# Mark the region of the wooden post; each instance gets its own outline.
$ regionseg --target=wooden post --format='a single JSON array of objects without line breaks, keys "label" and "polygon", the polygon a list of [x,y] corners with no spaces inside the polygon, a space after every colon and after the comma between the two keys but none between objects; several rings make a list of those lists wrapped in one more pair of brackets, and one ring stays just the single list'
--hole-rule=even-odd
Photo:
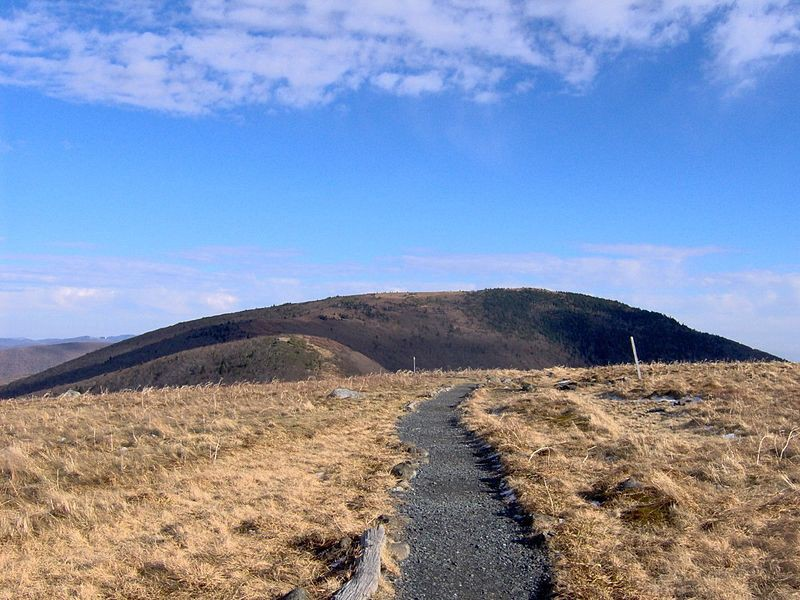
[{"label": "wooden post", "polygon": [[632,335],[630,338],[633,354],[634,359],[636,367],[638,379],[642,381],[642,376],[639,362],[636,349],[634,338]]},{"label": "wooden post", "polygon": [[381,553],[385,540],[385,531],[382,524],[377,527],[366,530],[361,537],[362,554],[356,565],[353,577],[333,596],[333,600],[368,600],[378,588],[381,568]]},{"label": "wooden post", "polygon": [[416,373],[416,357],[414,356],[412,357],[413,369],[413,373]]}]

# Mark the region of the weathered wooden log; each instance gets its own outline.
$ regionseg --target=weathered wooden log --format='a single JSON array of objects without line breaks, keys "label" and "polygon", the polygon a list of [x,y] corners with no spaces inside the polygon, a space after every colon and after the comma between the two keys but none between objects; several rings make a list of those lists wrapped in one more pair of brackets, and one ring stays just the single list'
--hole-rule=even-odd
[{"label": "weathered wooden log", "polygon": [[333,600],[368,600],[377,590],[380,576],[381,564],[381,551],[386,539],[383,524],[377,527],[366,530],[362,536],[360,542],[362,553],[356,564],[353,577],[333,596]]}]

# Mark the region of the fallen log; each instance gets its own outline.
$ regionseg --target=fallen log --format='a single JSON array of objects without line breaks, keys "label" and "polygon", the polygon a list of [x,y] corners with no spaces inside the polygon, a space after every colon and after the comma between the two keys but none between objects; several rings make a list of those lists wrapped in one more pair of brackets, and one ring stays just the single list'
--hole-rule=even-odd
[{"label": "fallen log", "polygon": [[333,600],[367,600],[376,592],[379,582],[381,566],[381,551],[386,539],[385,532],[383,525],[378,525],[378,527],[369,529],[362,534],[360,542],[362,553],[356,564],[353,577],[333,596]]}]

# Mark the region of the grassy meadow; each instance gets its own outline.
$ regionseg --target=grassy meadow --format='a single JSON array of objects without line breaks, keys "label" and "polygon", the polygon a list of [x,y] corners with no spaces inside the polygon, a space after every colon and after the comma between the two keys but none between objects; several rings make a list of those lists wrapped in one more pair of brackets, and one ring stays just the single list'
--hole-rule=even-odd
[{"label": "grassy meadow", "polygon": [[[396,435],[395,422],[413,404],[450,385],[470,380],[483,386],[461,406],[463,421],[496,448],[518,500],[547,540],[559,597],[624,599],[695,598],[711,599],[798,598],[800,587],[800,365],[784,363],[645,364],[641,383],[632,367],[380,375],[288,383],[182,387],[91,395],[13,400],[0,403],[0,598],[276,598],[299,585],[316,598],[328,598],[349,575],[355,547],[347,544],[383,515],[396,512],[392,466],[410,456]],[[362,399],[333,399],[327,394],[339,385],[362,391]],[[378,597],[392,597],[391,585],[383,583]],[[574,389],[557,389],[557,381],[574,381]]]},{"label": "grassy meadow", "polygon": [[[274,598],[301,584],[316,597],[326,597],[345,580],[353,549],[339,542],[345,538],[356,539],[379,515],[393,512],[390,467],[409,456],[395,434],[395,421],[409,403],[431,395],[445,381],[439,376],[415,377],[399,374],[346,379],[258,385],[184,387],[72,397],[5,401],[0,404],[0,598]],[[341,400],[326,397],[336,385],[363,391],[365,398]]]},{"label": "grassy meadow", "polygon": [[[800,365],[783,363],[646,364],[642,383],[631,366],[496,373],[463,407],[465,422],[498,450],[520,504],[532,515],[533,525],[547,536],[559,598],[626,599],[689,598],[741,600],[751,598],[790,599],[800,595],[800,381]],[[578,385],[560,391],[555,385],[566,378]]]}]

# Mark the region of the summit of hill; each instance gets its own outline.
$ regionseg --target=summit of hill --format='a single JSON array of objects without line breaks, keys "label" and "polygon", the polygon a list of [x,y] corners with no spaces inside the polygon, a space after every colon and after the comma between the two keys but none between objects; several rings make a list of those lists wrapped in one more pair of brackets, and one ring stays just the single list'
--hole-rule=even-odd
[{"label": "summit of hill", "polygon": [[386,370],[410,369],[413,356],[419,369],[494,368],[541,368],[559,365],[577,367],[631,362],[630,336],[634,336],[641,361],[705,361],[780,360],[775,356],[722,337],[697,331],[665,315],[614,301],[581,294],[525,288],[521,289],[493,289],[471,292],[382,293],[348,296],[241,311],[180,323],[116,343],[0,388],[0,398],[73,388],[82,391],[114,390],[152,386],[248,381],[296,380],[334,372],[346,376]]}]

